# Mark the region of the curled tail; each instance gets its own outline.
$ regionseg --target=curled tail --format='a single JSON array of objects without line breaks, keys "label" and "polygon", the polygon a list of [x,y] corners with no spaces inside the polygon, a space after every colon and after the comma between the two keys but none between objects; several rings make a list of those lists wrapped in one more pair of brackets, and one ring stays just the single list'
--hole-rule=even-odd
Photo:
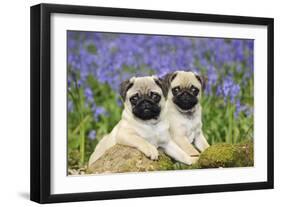
[{"label": "curled tail", "polygon": [[90,157],[88,164],[88,166],[89,166],[95,162],[97,160],[110,148],[115,145],[115,140],[111,134],[108,134],[100,140],[95,149],[95,150]]}]

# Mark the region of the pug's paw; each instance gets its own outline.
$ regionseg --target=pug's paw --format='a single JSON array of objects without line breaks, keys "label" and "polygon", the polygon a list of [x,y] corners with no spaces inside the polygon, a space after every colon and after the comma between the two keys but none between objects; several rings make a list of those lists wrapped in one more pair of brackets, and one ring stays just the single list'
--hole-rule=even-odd
[{"label": "pug's paw", "polygon": [[143,147],[141,147],[143,148],[139,150],[142,151],[146,156],[152,160],[157,160],[159,155],[158,151],[156,147],[152,145],[147,145]]},{"label": "pug's paw", "polygon": [[200,154],[197,150],[193,148],[189,153],[190,156],[193,157],[198,157]]},{"label": "pug's paw", "polygon": [[184,163],[188,165],[191,165],[197,162],[199,158],[200,157],[194,157],[186,156]]}]

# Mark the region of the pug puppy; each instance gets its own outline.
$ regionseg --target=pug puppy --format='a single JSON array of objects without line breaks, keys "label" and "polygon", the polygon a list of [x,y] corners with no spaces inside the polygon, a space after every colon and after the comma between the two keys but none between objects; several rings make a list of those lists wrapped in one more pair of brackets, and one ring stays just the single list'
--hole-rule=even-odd
[{"label": "pug puppy", "polygon": [[197,160],[189,156],[171,139],[169,131],[169,122],[166,115],[167,111],[166,102],[166,97],[167,93],[161,80],[153,76],[149,76],[147,77],[134,77],[129,80],[122,82],[121,87],[120,94],[124,103],[124,108],[121,119],[109,134],[103,137],[96,147],[89,160],[89,166],[101,157],[106,151],[108,149],[116,144],[125,145],[136,148],[139,150],[152,160],[156,160],[158,157],[158,152],[157,148],[160,147],[164,149],[165,153],[178,161],[190,165]]},{"label": "pug puppy", "polygon": [[[202,132],[201,109],[200,100],[204,86],[205,82],[204,78],[192,72],[176,71],[176,72],[168,74],[164,77],[165,82],[165,86],[168,90],[167,101],[167,109],[168,111],[167,116],[169,120],[171,137],[184,152],[191,156],[199,156],[198,150],[202,152],[209,147],[208,143]],[[196,150],[194,146],[197,148]]]}]

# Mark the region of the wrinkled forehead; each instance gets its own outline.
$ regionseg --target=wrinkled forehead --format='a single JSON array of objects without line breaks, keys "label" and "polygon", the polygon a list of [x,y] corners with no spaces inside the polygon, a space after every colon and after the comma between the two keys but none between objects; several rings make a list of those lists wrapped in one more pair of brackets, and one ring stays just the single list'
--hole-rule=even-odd
[{"label": "wrinkled forehead", "polygon": [[161,88],[157,85],[152,77],[138,77],[140,78],[135,78],[131,81],[133,81],[133,86],[129,89],[127,93],[129,96],[137,93],[142,94],[150,94],[148,93],[152,91],[154,92],[158,92],[156,93],[162,94]]},{"label": "wrinkled forehead", "polygon": [[176,76],[171,83],[171,87],[175,87],[178,86],[183,87],[187,87],[187,88],[193,85],[198,88],[200,89],[201,87],[201,85],[199,81],[196,77],[194,73],[192,72],[185,72],[179,71]]}]

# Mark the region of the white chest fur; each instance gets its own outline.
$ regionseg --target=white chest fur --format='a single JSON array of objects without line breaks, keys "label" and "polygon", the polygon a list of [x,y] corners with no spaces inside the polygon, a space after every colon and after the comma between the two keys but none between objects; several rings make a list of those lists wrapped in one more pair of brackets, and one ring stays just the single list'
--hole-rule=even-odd
[{"label": "white chest fur", "polygon": [[192,117],[194,118],[185,118],[185,122],[182,122],[182,128],[188,139],[189,139],[190,143],[192,143],[196,137],[200,134],[201,128],[202,127],[201,118],[197,117]]},{"label": "white chest fur", "polygon": [[134,129],[137,133],[140,136],[145,139],[152,144],[158,147],[166,143],[170,139],[169,132],[169,124],[168,120],[164,120],[154,125],[146,124],[142,124],[134,125]]},{"label": "white chest fur", "polygon": [[160,120],[143,121],[137,120],[130,118],[133,116],[128,116],[128,112],[124,111],[122,117],[123,115],[123,119],[126,123],[125,125],[130,127],[136,134],[146,140],[150,143],[157,147],[165,145],[171,138],[170,136],[169,127],[170,127],[169,122],[165,115],[167,111],[163,111],[159,119]]},{"label": "white chest fur", "polygon": [[181,136],[187,137],[190,143],[192,143],[196,137],[200,136],[202,126],[201,117],[201,109],[202,108],[198,107],[195,112],[191,115],[184,114],[179,112],[177,109],[173,108],[169,111],[169,120],[171,128],[170,130],[171,130],[172,135]]}]

